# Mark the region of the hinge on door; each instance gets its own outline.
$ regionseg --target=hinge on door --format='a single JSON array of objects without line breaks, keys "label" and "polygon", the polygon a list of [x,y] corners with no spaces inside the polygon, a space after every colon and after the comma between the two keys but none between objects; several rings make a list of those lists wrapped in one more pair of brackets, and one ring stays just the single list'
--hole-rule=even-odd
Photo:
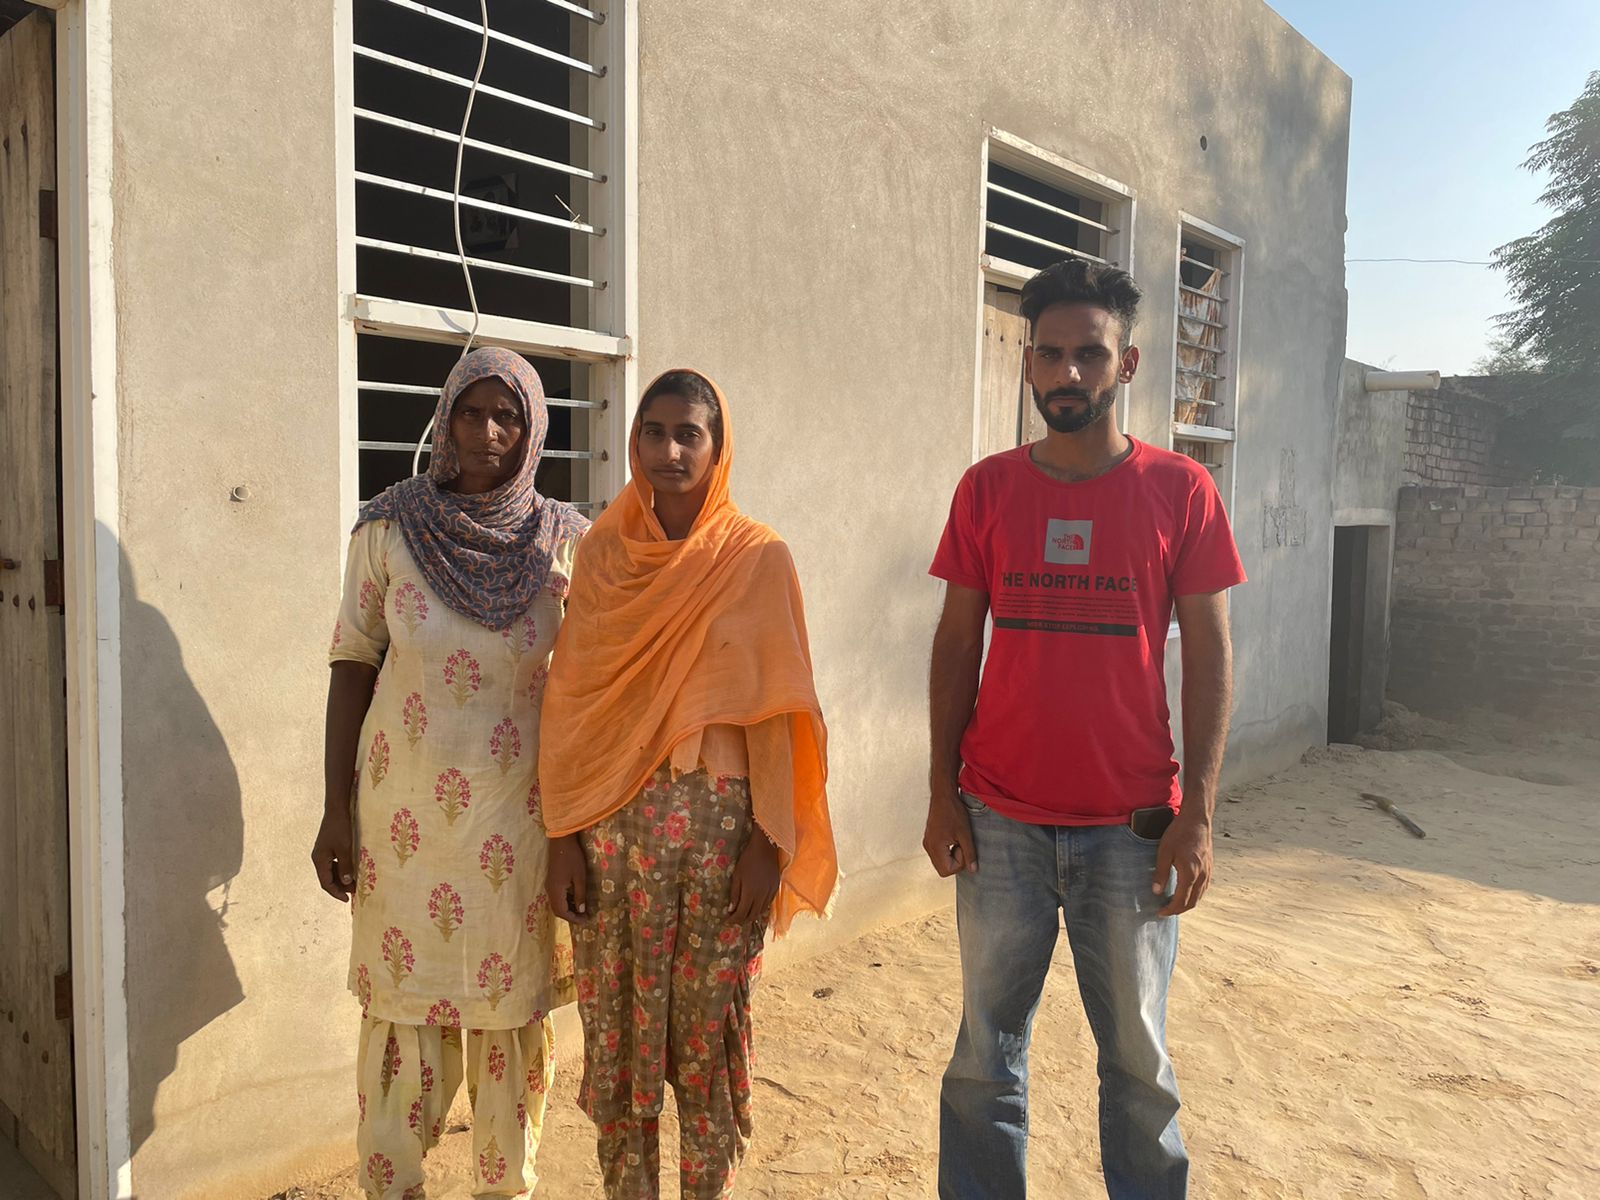
[{"label": "hinge on door", "polygon": [[64,592],[61,560],[45,560],[43,564],[45,603],[47,607],[52,606],[64,612]]},{"label": "hinge on door", "polygon": [[39,196],[40,228],[40,237],[52,240],[58,240],[58,216],[57,193],[53,190],[41,189]]},{"label": "hinge on door", "polygon": [[54,977],[54,1014],[56,1020],[70,1020],[73,1014],[72,995],[72,977],[70,970]]}]

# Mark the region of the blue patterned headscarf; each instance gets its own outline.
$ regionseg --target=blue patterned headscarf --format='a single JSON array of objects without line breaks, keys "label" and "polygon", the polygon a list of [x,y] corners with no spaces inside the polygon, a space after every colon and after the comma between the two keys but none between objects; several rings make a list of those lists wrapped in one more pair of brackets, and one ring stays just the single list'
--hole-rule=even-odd
[{"label": "blue patterned headscarf", "polygon": [[[410,553],[430,586],[449,608],[494,630],[505,629],[523,614],[546,585],[556,547],[586,531],[589,522],[570,505],[541,496],[535,488],[535,475],[544,447],[549,421],[542,382],[533,367],[519,355],[501,348],[483,348],[462,357],[446,379],[435,414],[428,473],[402,481],[364,505],[355,528],[378,519],[398,522]],[[457,449],[450,431],[454,403],[471,384],[487,378],[500,378],[516,395],[526,427],[520,464],[510,479],[487,494],[461,495],[444,487],[460,474]]]}]

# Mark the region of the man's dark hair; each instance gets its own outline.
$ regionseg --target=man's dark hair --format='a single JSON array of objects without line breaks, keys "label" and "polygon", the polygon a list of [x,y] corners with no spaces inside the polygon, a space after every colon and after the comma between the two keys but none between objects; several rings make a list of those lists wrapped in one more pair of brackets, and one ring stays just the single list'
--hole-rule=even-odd
[{"label": "man's dark hair", "polygon": [[1021,313],[1029,321],[1030,335],[1035,332],[1042,312],[1055,305],[1083,303],[1103,308],[1117,318],[1121,328],[1120,345],[1125,349],[1130,343],[1143,293],[1129,273],[1119,268],[1078,259],[1068,259],[1052,265],[1031,278],[1023,287],[1021,295]]},{"label": "man's dark hair", "polygon": [[714,390],[706,379],[697,372],[687,370],[669,371],[657,379],[647,390],[640,401],[639,408],[641,419],[651,403],[658,397],[669,395],[677,396],[689,403],[701,405],[708,409],[707,426],[712,434],[714,447],[720,451],[723,441],[723,427],[721,407]]}]

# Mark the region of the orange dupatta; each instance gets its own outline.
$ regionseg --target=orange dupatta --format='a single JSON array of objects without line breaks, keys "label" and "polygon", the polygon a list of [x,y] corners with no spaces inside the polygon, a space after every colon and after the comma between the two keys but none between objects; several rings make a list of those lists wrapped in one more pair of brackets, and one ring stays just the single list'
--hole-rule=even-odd
[{"label": "orange dupatta", "polygon": [[540,782],[545,823],[552,837],[588,829],[635,797],[682,739],[711,725],[732,724],[746,730],[754,819],[780,849],[784,873],[772,916],[773,929],[782,934],[799,910],[825,915],[837,882],[837,860],[826,794],[826,730],[814,686],[801,592],[790,551],[774,530],[740,512],[729,495],[735,431],[726,398],[704,375],[722,407],[723,445],[704,506],[685,540],[669,541],[657,517],[638,453],[641,422],[637,413],[630,437],[631,482],[579,543],[565,619],[557,641],[541,714]]}]

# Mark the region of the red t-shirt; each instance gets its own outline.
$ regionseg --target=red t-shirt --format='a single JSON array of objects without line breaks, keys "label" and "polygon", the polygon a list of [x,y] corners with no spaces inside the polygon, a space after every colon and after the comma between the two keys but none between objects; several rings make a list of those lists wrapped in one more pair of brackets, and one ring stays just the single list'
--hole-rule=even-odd
[{"label": "red t-shirt", "polygon": [[1175,596],[1218,592],[1246,580],[1218,489],[1205,468],[1190,458],[1133,440],[1130,456],[1104,475],[1081,483],[1055,480],[1032,462],[1028,445],[991,456],[971,467],[960,481],[931,575],[988,594],[993,629],[974,716],[963,738],[960,786],[1004,815],[1033,824],[1084,825],[1119,823],[1137,808],[1181,804],[1164,673],[1165,650]]}]

